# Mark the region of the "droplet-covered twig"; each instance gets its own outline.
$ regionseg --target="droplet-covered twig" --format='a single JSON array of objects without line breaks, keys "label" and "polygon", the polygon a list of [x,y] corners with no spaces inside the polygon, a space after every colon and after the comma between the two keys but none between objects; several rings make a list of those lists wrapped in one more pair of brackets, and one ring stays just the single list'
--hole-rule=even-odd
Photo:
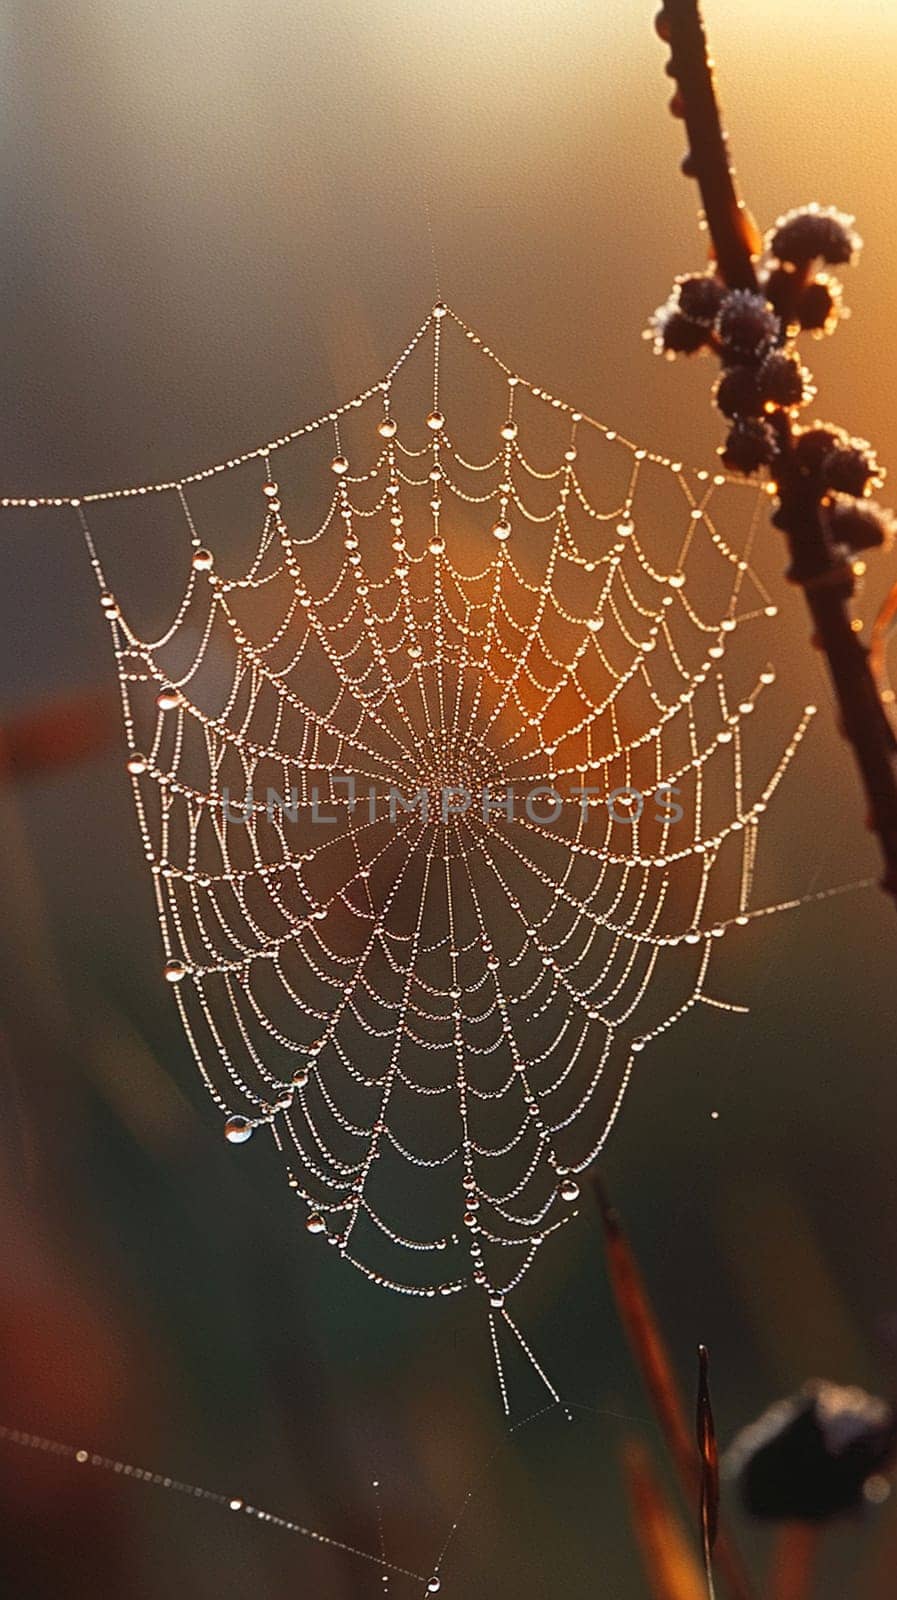
[{"label": "droplet-covered twig", "polygon": [[839,707],[841,729],[853,749],[867,798],[869,827],[878,835],[884,861],[883,887],[897,901],[897,743],[869,652],[850,613],[860,555],[892,542],[896,519],[871,497],[884,480],[872,447],[834,424],[800,422],[800,411],[815,399],[815,386],[796,349],[801,333],[821,337],[835,331],[842,309],[841,285],[828,269],[852,264],[862,247],[850,217],[815,204],[787,213],[762,239],[738,195],[721,118],[698,0],[666,0],[655,25],[670,49],[669,76],[677,83],[670,110],[685,123],[690,147],[682,169],[698,181],[713,252],[709,270],[678,279],[669,300],[654,314],[649,332],[658,353],[669,357],[712,353],[722,366],[713,396],[728,425],[720,454],[731,473],[765,476],[777,503],[771,521],[785,536],[790,559],[787,577],[803,589],[812,616],[814,643],[826,656]]}]

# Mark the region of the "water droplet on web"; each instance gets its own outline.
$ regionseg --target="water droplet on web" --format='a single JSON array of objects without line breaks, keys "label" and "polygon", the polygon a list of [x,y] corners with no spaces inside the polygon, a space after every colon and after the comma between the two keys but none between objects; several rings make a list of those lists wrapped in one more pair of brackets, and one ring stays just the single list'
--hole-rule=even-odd
[{"label": "water droplet on web", "polygon": [[225,1137],[230,1143],[239,1144],[245,1143],[251,1136],[253,1132],[253,1127],[250,1121],[242,1116],[232,1116],[226,1122],[224,1128]]}]

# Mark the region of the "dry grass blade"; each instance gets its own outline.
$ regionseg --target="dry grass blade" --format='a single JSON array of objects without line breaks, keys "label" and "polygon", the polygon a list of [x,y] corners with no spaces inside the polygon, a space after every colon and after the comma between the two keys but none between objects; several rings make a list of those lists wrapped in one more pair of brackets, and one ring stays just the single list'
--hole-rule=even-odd
[{"label": "dry grass blade", "polygon": [[709,1358],[707,1348],[701,1344],[698,1351],[699,1373],[696,1414],[696,1430],[701,1466],[700,1519],[703,1554],[708,1590],[712,1600],[714,1593],[712,1569],[712,1556],[717,1537],[719,1513],[719,1463],[709,1386]]},{"label": "dry grass blade", "polygon": [[691,1433],[677,1387],[671,1363],[630,1244],[624,1232],[619,1214],[612,1205],[601,1180],[595,1180],[605,1236],[611,1281],[623,1327],[649,1393],[656,1414],[687,1496],[691,1500],[698,1488],[698,1466]]},{"label": "dry grass blade", "polygon": [[630,1441],[624,1449],[623,1464],[633,1523],[645,1570],[654,1600],[707,1600],[701,1570],[679,1520],[657,1480],[648,1452],[638,1441]]},{"label": "dry grass blade", "polygon": [[[821,1537],[821,1529],[818,1525],[790,1522],[783,1527],[778,1538],[774,1554],[769,1586],[770,1600],[807,1600],[811,1592],[817,1552]],[[893,1585],[893,1572],[890,1579]]]},{"label": "dry grass blade", "polygon": [[120,720],[115,696],[104,689],[86,689],[28,708],[24,713],[0,726],[0,785],[14,781],[24,781],[45,772],[70,766],[98,755],[115,746],[120,739]]},{"label": "dry grass blade", "polygon": [[[618,1213],[612,1206],[600,1179],[595,1184],[605,1236],[609,1273],[625,1335],[646,1386],[688,1504],[697,1505],[701,1492],[701,1464],[669,1355],[631,1247],[624,1232]],[[753,1600],[753,1588],[728,1534],[720,1530],[717,1553],[718,1566],[734,1600]]]}]

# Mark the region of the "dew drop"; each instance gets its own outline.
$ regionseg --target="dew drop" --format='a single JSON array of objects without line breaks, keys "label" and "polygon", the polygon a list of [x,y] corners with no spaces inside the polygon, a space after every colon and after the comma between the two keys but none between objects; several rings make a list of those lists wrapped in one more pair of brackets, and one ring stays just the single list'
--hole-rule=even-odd
[{"label": "dew drop", "polygon": [[237,1115],[227,1119],[224,1129],[224,1134],[227,1141],[234,1144],[243,1144],[251,1137],[254,1128],[247,1118]]}]

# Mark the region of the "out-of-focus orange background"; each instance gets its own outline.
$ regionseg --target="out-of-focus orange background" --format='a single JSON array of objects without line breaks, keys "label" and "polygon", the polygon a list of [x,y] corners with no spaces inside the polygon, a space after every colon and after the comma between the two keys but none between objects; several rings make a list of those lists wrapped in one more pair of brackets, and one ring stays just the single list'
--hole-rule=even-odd
[{"label": "out-of-focus orange background", "polygon": [[[676,273],[702,264],[693,188],[677,175],[683,135],[664,110],[669,89],[648,3],[349,0],[83,1],[11,2],[0,20],[0,132],[3,142],[3,491],[61,493],[188,472],[319,412],[380,376],[434,297],[426,195],[443,295],[518,368],[634,437],[692,461],[710,460],[718,438],[708,366],[655,363],[639,333]],[[481,1309],[464,1299],[419,1307],[374,1291],[297,1235],[280,1174],[263,1147],[235,1159],[197,1086],[168,996],[159,993],[156,927],[117,746],[100,747],[113,671],[82,547],[58,517],[36,513],[2,520],[2,724],[79,695],[76,731],[49,727],[67,762],[40,771],[10,760],[0,799],[3,996],[0,1116],[0,1419],[246,1497],[373,1550],[378,1540],[372,1478],[380,1479],[388,1555],[426,1573],[474,1477],[481,1482],[444,1569],[444,1594],[475,1599],[646,1594],[623,1503],[618,1452],[629,1431],[655,1435],[612,1309],[593,1223],[568,1230],[522,1294],[520,1317],[565,1392],[599,1411],[591,1421],[537,1423],[505,1445]],[[752,1005],[748,1020],[702,1014],[658,1044],[632,1092],[606,1162],[684,1376],[699,1338],[711,1345],[722,1437],[811,1373],[893,1390],[897,1350],[897,1195],[893,909],[871,891],[822,903],[748,930],[722,961],[727,993]],[[830,343],[808,346],[825,416],[848,423],[897,467],[894,108],[897,17],[889,4],[706,4],[742,184],[763,226],[790,205],[814,198],[856,211],[867,252],[845,287],[854,314]],[[350,1597],[382,1593],[377,1570],[202,1506],[0,1447],[10,1592],[17,1600]],[[826,710],[789,781],[766,853],[765,888],[788,895],[873,875],[877,865],[798,600],[779,579],[783,556],[771,531],[759,558],[782,606],[775,652],[795,708],[815,698]],[[890,1596],[897,1511],[885,1508],[868,1527],[848,1527],[832,1540],[819,1595]],[[869,619],[897,568],[876,557],[858,611]],[[155,575],[122,514],[121,552]],[[523,1371],[513,1374],[520,1415],[540,1402]]]}]

